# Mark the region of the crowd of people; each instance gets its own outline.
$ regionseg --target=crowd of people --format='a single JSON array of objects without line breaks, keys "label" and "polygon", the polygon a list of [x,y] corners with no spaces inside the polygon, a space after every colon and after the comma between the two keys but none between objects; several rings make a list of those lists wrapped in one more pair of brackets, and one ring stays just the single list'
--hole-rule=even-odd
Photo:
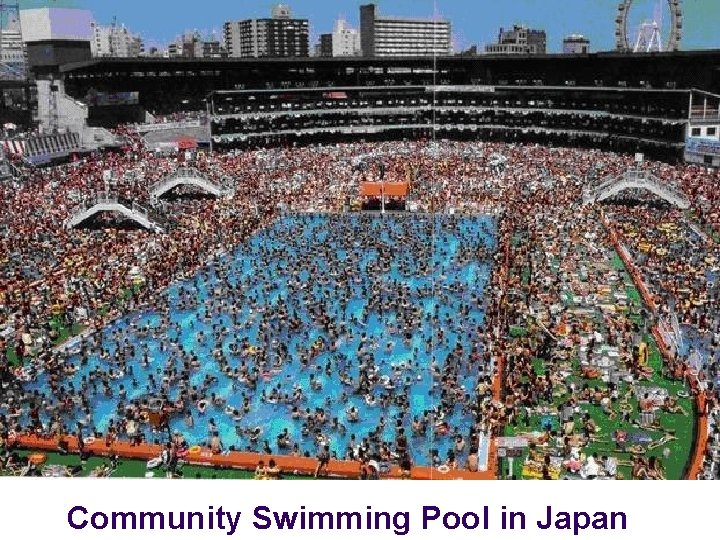
[{"label": "crowd of people", "polygon": [[[231,252],[261,230],[266,232],[282,211],[339,211],[348,199],[357,197],[359,181],[378,179],[378,167],[362,165],[381,162],[383,181],[411,181],[411,197],[418,209],[433,212],[493,213],[497,220],[497,252],[492,256],[493,271],[484,293],[485,327],[474,335],[479,362],[492,367],[488,376],[479,378],[469,399],[475,420],[469,433],[457,433],[471,448],[477,434],[522,436],[531,442],[521,469],[507,474],[554,479],[561,476],[663,478],[663,462],[679,452],[681,426],[692,423],[690,399],[701,393],[711,428],[703,476],[718,478],[719,428],[714,419],[718,411],[718,347],[717,236],[720,231],[715,172],[700,167],[649,162],[642,166],[687,195],[693,205],[690,213],[679,212],[635,192],[607,205],[583,205],[582,191],[594,179],[621,174],[633,165],[633,157],[591,150],[497,143],[427,141],[347,144],[220,153],[196,152],[187,163],[184,155],[156,157],[131,130],[123,129],[128,145],[122,152],[91,156],[59,167],[30,170],[25,180],[0,183],[0,348],[0,371],[5,397],[0,404],[0,432],[7,447],[10,432],[68,433],[76,429],[46,407],[64,392],[77,407],[93,409],[82,388],[67,388],[67,354],[54,348],[61,331],[77,324],[97,329],[135,309],[167,309],[166,287],[183,278],[191,278],[214,255]],[[91,229],[68,229],[65,223],[79,205],[88,205],[109,186],[114,195],[149,206],[152,185],[181,166],[192,165],[213,180],[235,179],[234,196],[223,199],[197,197],[161,203],[154,209],[172,223],[162,234],[101,220]],[[675,347],[660,370],[649,361],[650,328],[671,312],[676,314],[692,348]],[[614,231],[654,296],[658,313],[626,293],[633,284],[617,258],[607,229]],[[400,460],[402,440],[412,433],[394,432],[364,459]],[[458,460],[456,451],[432,457],[433,466],[472,467],[471,459]],[[24,388],[41,371],[51,375],[50,394],[32,393]],[[101,338],[84,338],[89,353],[102,351]],[[503,379],[503,395],[492,395],[493,377]],[[456,368],[439,376],[453,389]],[[468,362],[473,351],[462,349],[453,353]],[[189,370],[197,360],[191,355],[184,359]],[[383,384],[368,375],[365,385]],[[111,365],[98,379],[112,376]],[[383,442],[394,451],[383,454]]]}]

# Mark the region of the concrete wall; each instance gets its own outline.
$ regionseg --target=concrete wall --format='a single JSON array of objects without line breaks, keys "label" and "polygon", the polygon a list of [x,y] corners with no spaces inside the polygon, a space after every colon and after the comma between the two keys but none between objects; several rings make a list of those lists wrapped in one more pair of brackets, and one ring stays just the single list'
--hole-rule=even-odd
[{"label": "concrete wall", "polygon": [[[55,129],[80,133],[86,125],[88,116],[88,110],[87,106],[66,95],[63,81],[45,79],[37,81],[38,103],[38,120],[42,129],[49,131]],[[56,104],[56,115],[53,111],[53,99]]]}]

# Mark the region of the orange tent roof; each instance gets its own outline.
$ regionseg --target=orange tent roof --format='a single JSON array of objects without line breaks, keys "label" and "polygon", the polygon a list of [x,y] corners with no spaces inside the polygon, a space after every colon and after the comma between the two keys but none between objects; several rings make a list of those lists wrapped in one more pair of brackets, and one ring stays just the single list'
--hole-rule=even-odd
[{"label": "orange tent roof", "polygon": [[198,147],[198,143],[196,139],[191,137],[181,137],[176,140],[177,147],[181,150],[185,150],[194,149]]},{"label": "orange tent roof", "polygon": [[406,182],[388,182],[384,183],[376,182],[365,182],[360,185],[360,194],[364,197],[381,197],[384,188],[385,196],[406,197],[409,191],[409,184]]}]

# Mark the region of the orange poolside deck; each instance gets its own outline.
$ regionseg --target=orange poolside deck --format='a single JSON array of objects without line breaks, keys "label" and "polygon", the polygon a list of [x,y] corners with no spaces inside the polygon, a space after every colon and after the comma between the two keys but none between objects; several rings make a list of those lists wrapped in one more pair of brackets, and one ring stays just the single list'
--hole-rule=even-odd
[{"label": "orange poolside deck", "polygon": [[[312,458],[262,454],[247,452],[230,452],[222,454],[214,454],[208,449],[201,448],[199,452],[191,453],[183,459],[190,464],[247,470],[254,470],[259,460],[263,460],[267,463],[270,459],[274,459],[281,471],[286,474],[312,475],[318,462]],[[99,456],[115,455],[127,459],[149,460],[158,457],[163,447],[156,445],[134,445],[128,442],[116,441],[109,445],[103,440],[97,440],[85,445],[85,450]],[[474,472],[463,470],[453,470],[443,473],[430,467],[412,467],[411,478],[417,480],[485,480],[496,479],[491,466],[488,471]],[[40,437],[32,435],[19,435],[16,439],[16,443],[20,448],[44,452],[55,452],[58,448],[59,439],[55,437]],[[350,479],[357,479],[360,475],[360,462],[332,460],[328,467],[328,476]],[[399,466],[392,466],[390,472],[381,478],[396,479],[403,478]],[[77,438],[68,436],[63,439],[68,445],[70,452],[78,452]],[[496,452],[494,441],[491,441],[488,463],[494,465]]]},{"label": "orange poolside deck", "polygon": [[380,197],[383,195],[393,197],[406,197],[409,192],[409,184],[406,182],[365,182],[360,185],[360,195],[363,197]]}]

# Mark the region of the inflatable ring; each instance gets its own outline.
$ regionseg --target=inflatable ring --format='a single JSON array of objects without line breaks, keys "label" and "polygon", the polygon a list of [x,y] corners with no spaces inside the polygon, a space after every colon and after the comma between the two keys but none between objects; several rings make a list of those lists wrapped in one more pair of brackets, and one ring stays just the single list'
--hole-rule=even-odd
[{"label": "inflatable ring", "polygon": [[446,474],[449,473],[450,469],[450,468],[448,465],[444,465],[444,464],[437,467],[437,471],[442,474]]},{"label": "inflatable ring", "polygon": [[47,454],[35,453],[31,454],[28,458],[29,463],[30,463],[34,465],[40,465],[46,462],[47,460]]},{"label": "inflatable ring", "polygon": [[200,454],[201,452],[201,447],[196,445],[197,446],[193,446],[188,449],[188,454]]},{"label": "inflatable ring", "polygon": [[154,412],[158,412],[162,410],[163,404],[163,400],[159,398],[154,398],[150,400],[149,404],[150,410]]}]

